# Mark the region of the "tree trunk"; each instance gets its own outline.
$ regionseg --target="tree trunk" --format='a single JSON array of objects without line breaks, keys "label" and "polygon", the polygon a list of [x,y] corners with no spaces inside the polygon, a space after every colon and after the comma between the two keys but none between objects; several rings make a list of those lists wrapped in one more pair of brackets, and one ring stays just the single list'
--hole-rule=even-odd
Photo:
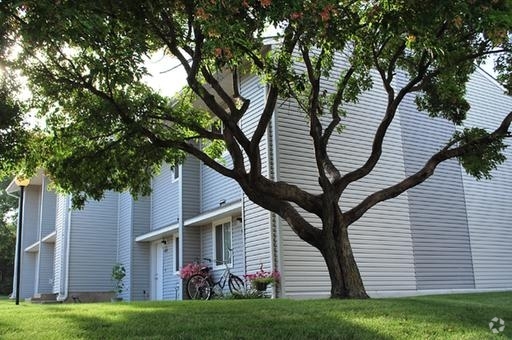
[{"label": "tree trunk", "polygon": [[327,265],[331,282],[331,298],[341,299],[344,298],[368,298],[360,274],[359,270],[354,258],[348,235],[348,228],[344,225],[333,230],[333,235],[326,235],[323,242],[321,252]]}]

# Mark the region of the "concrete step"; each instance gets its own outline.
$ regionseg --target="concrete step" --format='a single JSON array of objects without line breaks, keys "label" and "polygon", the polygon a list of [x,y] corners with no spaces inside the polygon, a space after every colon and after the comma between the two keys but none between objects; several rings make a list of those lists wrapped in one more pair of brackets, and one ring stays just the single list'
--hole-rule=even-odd
[{"label": "concrete step", "polygon": [[59,294],[49,293],[35,293],[33,297],[25,299],[26,302],[35,303],[45,304],[56,303],[62,303],[62,301],[57,301],[57,295]]}]

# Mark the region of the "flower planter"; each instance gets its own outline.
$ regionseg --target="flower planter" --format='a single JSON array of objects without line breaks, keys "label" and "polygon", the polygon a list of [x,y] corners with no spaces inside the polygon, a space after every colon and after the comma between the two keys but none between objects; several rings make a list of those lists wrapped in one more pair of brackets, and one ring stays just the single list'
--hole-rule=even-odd
[{"label": "flower planter", "polygon": [[268,283],[264,282],[257,282],[253,281],[252,284],[253,288],[259,291],[266,291]]}]

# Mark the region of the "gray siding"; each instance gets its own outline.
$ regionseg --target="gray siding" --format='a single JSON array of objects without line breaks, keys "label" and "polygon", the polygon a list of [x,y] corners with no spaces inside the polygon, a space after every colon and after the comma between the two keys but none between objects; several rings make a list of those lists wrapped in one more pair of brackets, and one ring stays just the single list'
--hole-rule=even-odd
[{"label": "gray siding", "polygon": [[[229,203],[240,199],[240,190],[238,184],[233,180],[218,173],[201,163],[200,169],[201,173],[200,186],[200,192],[201,212],[203,212],[215,209],[219,207],[219,203],[222,199],[227,203]],[[229,168],[232,167],[232,161],[229,155],[224,156],[224,165]]]},{"label": "gray siding", "polygon": [[[473,267],[472,262],[463,186],[460,166],[456,160],[450,160],[441,164],[436,170],[435,175],[422,184],[408,191],[412,236],[414,248],[414,256],[417,284],[417,289],[463,289],[474,288]],[[418,113],[415,105],[413,96],[407,96],[400,107],[400,111],[406,175],[411,175],[420,169],[431,156],[440,149],[442,145],[451,138],[455,130],[454,125],[446,120],[429,118],[427,113]]]},{"label": "gray siding", "polygon": [[212,225],[210,224],[208,225],[201,226],[200,232],[201,250],[200,260],[202,261],[203,258],[208,258],[212,259],[214,257],[213,250],[213,238]]},{"label": "gray siding", "polygon": [[182,265],[198,260],[201,256],[201,238],[200,227],[190,226],[183,228],[182,239]]},{"label": "gray siding", "polygon": [[111,273],[112,267],[116,260],[118,217],[118,193],[107,192],[104,199],[99,202],[87,202],[83,210],[72,211],[69,269],[69,291],[72,292],[112,291]]},{"label": "gray siding", "polygon": [[181,298],[180,291],[179,292],[181,278],[176,274],[174,262],[175,262],[174,250],[174,237],[168,239],[163,251],[163,300],[176,300]]},{"label": "gray siding", "polygon": [[54,271],[54,263],[55,247],[54,243],[42,243],[40,247],[39,255],[40,259],[39,270],[39,274],[38,293],[51,293],[53,289]]},{"label": "gray siding", "polygon": [[153,178],[152,183],[153,192],[151,196],[152,201],[151,204],[151,212],[152,222],[151,229],[153,230],[177,223],[179,219],[179,180],[173,182],[172,171],[168,164],[163,164],[160,174]]},{"label": "gray siding", "polygon": [[[407,193],[390,201],[381,203],[369,211],[356,223],[349,230],[350,241],[366,287],[369,292],[387,290],[412,290],[416,288],[411,234],[407,198]],[[309,137],[308,126],[295,103],[287,102],[279,105],[277,134],[278,142],[278,179],[295,184],[311,192],[318,192],[317,175],[312,144]],[[359,104],[345,107],[349,113],[342,123],[346,126],[343,132],[332,137],[329,150],[333,161],[344,174],[364,164],[370,153],[372,141],[367,131],[375,131],[385,109],[385,93],[378,88],[362,95]],[[327,296],[330,290],[330,282],[323,259],[318,251],[298,238],[284,221],[280,221],[281,226],[281,257],[283,280],[283,292],[285,296]],[[401,143],[400,116],[391,126],[384,143],[382,158],[370,176],[349,186],[341,199],[340,204],[343,210],[352,207],[374,191],[395,183],[404,177],[405,170]],[[304,215],[320,229],[322,223],[311,215]],[[334,84],[328,83],[325,88],[332,92]],[[340,69],[342,65],[338,59],[336,66]]]},{"label": "gray siding", "polygon": [[132,212],[133,220],[133,232],[131,241],[132,243],[131,272],[131,300],[143,300],[149,298],[150,286],[150,242],[135,242],[134,238],[149,231],[151,201],[149,197],[142,197],[133,202]]},{"label": "gray siding", "polygon": [[133,240],[132,230],[133,213],[132,206],[132,198],[130,194],[126,192],[119,194],[118,212],[119,210],[118,224],[118,230],[117,261],[123,265],[126,271],[126,275],[123,281],[124,285],[124,289],[122,295],[123,299],[130,301],[132,292],[131,279],[133,275],[131,259],[132,255],[132,238]]},{"label": "gray siding", "polygon": [[45,177],[43,177],[43,183],[41,195],[42,198],[41,203],[41,238],[43,238],[54,231],[55,231],[56,207],[56,194],[48,189],[49,180]]},{"label": "gray siding", "polygon": [[[270,212],[260,207],[251,201],[244,195],[243,202],[245,237],[245,251],[246,271],[249,273],[258,270],[262,264],[265,269],[269,270],[273,268],[272,259],[271,239]],[[249,110],[242,120],[242,130],[250,137],[256,128],[261,113],[264,107],[265,103],[266,90],[257,77],[253,76],[243,78],[241,83],[243,96],[251,100],[251,104]],[[262,166],[262,173],[265,177],[269,175],[268,162],[268,136],[265,134],[260,143],[260,147]]]},{"label": "gray siding", "polygon": [[199,160],[191,156],[189,156],[182,165],[182,208],[183,220],[185,220],[200,214],[200,168],[201,168]]},{"label": "gray siding", "polygon": [[[463,172],[463,181],[466,198],[466,206],[471,243],[476,289],[497,289],[512,288],[512,192],[512,150],[510,146],[506,151],[508,160],[492,173],[494,179],[477,181]],[[467,127],[474,126],[484,127],[490,131],[496,128],[512,106],[512,98],[503,94],[503,90],[481,73],[477,72],[472,78],[468,87],[467,94],[470,99],[471,109],[465,124]]]},{"label": "gray siding", "polygon": [[30,253],[24,252],[24,249],[38,241],[40,221],[40,211],[41,206],[40,201],[41,186],[26,186],[24,197],[23,215],[22,244],[20,292],[20,297],[23,298],[31,297],[35,292],[35,285],[38,253]]}]

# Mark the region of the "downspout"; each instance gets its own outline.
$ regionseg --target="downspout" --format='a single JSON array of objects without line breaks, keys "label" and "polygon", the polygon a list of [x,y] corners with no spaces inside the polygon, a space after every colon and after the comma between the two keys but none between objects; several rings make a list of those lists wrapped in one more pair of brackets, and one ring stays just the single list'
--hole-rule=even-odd
[{"label": "downspout", "polygon": [[[184,250],[183,248],[184,232],[183,202],[184,204],[183,194],[184,170],[183,172],[184,165],[187,160],[186,160],[180,165],[175,165],[175,171],[177,170],[179,172],[178,195],[179,199],[178,210],[178,229],[179,245],[178,243],[179,251],[178,255],[179,259],[178,268],[175,268],[177,272],[183,265],[183,256]],[[180,293],[175,295],[175,299],[183,300],[183,282],[178,275],[178,280],[177,289]],[[176,244],[175,237],[173,240],[173,251],[175,256],[176,252],[175,250]],[[175,264],[176,262],[175,258],[174,260]]]},{"label": "downspout", "polygon": [[[278,140],[278,118],[277,116],[279,112],[275,111],[271,121],[272,139],[272,146],[271,150],[272,154],[273,169],[272,180],[276,181],[276,182],[280,180],[279,175],[279,169]],[[275,237],[274,242],[275,248],[273,248],[274,259],[274,265],[278,265],[277,266],[282,274],[283,274],[283,267],[281,251],[282,247],[281,226],[281,220],[280,215],[274,214],[274,222],[275,234],[271,235]],[[281,275],[279,286],[279,293],[274,284],[274,294],[278,295],[283,298],[284,294],[283,288],[285,284],[284,276],[285,275]]]},{"label": "downspout", "polygon": [[64,288],[63,295],[58,295],[57,300],[62,302],[66,301],[68,297],[69,279],[69,264],[70,246],[71,224],[72,209],[71,202],[71,194],[68,197],[68,213],[66,231],[66,246],[65,253],[66,251],[65,260],[65,268],[64,275],[65,273],[64,282]]},{"label": "downspout", "polygon": [[[267,175],[270,180],[276,180],[275,145],[276,141],[275,134],[276,111],[274,109],[274,113],[270,122],[270,126],[267,130],[267,146],[270,144],[271,147],[267,147],[267,155],[268,171]],[[275,213],[269,211],[270,239],[270,252],[271,270],[274,271],[277,269],[276,266],[276,239],[275,235],[276,231],[276,223],[277,217]],[[275,283],[272,287],[272,298],[277,298],[277,291]],[[266,99],[268,89],[265,85],[263,88],[264,98]]]},{"label": "downspout", "polygon": [[[241,204],[241,217],[242,221],[241,221],[242,245],[242,252],[243,261],[242,259],[243,265],[243,271],[244,277],[248,272],[247,264],[246,241],[246,230],[245,207],[245,195],[243,190],[240,186]],[[241,80],[240,72],[237,76],[238,89],[239,93],[242,91]],[[242,131],[243,131],[243,120],[241,119],[239,124]],[[202,182],[202,176],[200,176],[201,184]],[[202,197],[202,195],[199,196]]]}]

